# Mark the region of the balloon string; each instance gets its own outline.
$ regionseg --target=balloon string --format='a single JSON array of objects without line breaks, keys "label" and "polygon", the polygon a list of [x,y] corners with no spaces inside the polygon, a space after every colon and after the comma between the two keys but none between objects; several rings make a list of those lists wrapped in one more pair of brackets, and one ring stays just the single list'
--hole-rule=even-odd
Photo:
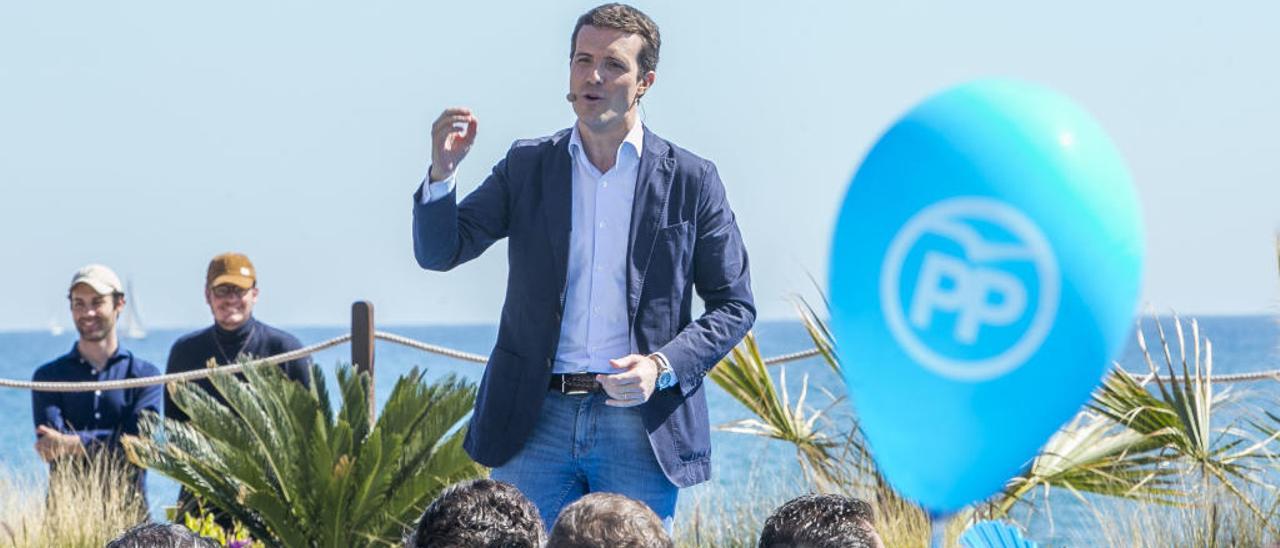
[{"label": "balloon string", "polygon": [[950,516],[937,514],[929,512],[931,535],[931,539],[930,544],[931,548],[945,548],[946,542],[945,527]]}]

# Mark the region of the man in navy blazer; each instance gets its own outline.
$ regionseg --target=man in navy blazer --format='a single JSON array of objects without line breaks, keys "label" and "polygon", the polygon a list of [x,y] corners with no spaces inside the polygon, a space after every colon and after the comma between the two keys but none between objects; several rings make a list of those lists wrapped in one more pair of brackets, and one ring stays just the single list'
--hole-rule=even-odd
[{"label": "man in navy blazer", "polygon": [[[477,462],[494,468],[492,477],[515,484],[537,505],[548,528],[563,507],[588,492],[612,491],[646,502],[671,527],[678,490],[709,479],[711,449],[703,377],[749,330],[755,317],[746,250],[715,165],[649,132],[637,119],[638,101],[653,86],[660,42],[657,26],[638,9],[609,3],[580,16],[571,39],[569,99],[578,118],[574,126],[547,137],[517,141],[481,185],[458,204],[453,173],[474,142],[479,119],[467,108],[447,108],[433,125],[432,163],[428,177],[414,197],[414,245],[417,262],[425,269],[444,271],[475,258],[500,238],[508,238],[508,283],[497,340],[484,372],[464,448]],[[696,321],[691,315],[695,291],[706,306]]]}]

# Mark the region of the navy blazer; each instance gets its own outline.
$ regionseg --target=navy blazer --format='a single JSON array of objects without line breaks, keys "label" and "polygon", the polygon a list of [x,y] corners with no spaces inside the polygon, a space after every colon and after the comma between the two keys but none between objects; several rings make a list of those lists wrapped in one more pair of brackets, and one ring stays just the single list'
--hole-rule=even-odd
[{"label": "navy blazer", "polygon": [[[668,479],[684,488],[710,478],[710,443],[708,413],[703,384],[705,374],[745,336],[755,319],[746,250],[714,164],[661,139],[645,128],[627,250],[627,299],[632,353],[664,352],[678,377],[678,388],[658,391],[639,408],[655,454]],[[515,456],[533,429],[548,388],[557,347],[566,290],[571,223],[572,163],[569,151],[570,129],[545,138],[516,141],[482,184],[458,204],[454,195],[423,205],[420,190],[414,197],[414,245],[417,262],[425,269],[445,271],[474,258],[500,238],[508,238],[508,283],[497,338],[482,380],[464,446],[475,461],[494,468]],[[705,312],[693,322],[691,312],[694,290],[705,303]]]}]

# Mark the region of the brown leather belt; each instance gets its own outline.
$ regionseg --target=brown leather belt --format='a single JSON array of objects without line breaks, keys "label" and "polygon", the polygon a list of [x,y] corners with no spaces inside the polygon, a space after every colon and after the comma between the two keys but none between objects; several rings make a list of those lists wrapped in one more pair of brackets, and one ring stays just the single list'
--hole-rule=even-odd
[{"label": "brown leather belt", "polygon": [[566,395],[583,395],[602,391],[602,387],[595,379],[596,375],[592,373],[580,373],[578,374],[555,374],[551,375],[549,386],[549,390],[559,392]]}]

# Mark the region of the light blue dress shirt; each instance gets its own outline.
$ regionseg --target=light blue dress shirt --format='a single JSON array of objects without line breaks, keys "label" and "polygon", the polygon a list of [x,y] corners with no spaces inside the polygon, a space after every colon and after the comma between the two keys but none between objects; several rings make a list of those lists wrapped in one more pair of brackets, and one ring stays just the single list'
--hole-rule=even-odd
[{"label": "light blue dress shirt", "polygon": [[[628,246],[631,215],[643,146],[643,126],[636,123],[617,149],[613,167],[602,174],[589,160],[575,124],[570,137],[569,152],[573,160],[572,183],[572,226],[570,235],[566,294],[553,373],[617,373],[608,361],[631,354],[626,298],[626,254]],[[423,181],[422,203],[429,203],[447,196],[455,189],[455,175],[438,182]]]}]

